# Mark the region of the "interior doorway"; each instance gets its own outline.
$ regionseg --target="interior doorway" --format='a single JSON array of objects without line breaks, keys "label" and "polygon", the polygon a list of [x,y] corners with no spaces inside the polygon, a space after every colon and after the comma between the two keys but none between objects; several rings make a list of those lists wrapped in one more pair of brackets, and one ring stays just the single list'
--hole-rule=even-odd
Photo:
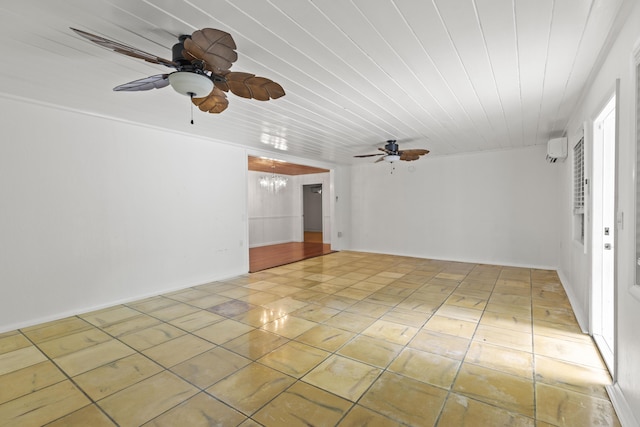
[{"label": "interior doorway", "polygon": [[[331,253],[331,236],[332,210],[330,204],[331,179],[330,170],[263,157],[248,156],[247,233],[248,243],[248,272],[255,272],[290,263]],[[311,225],[307,227],[316,233],[313,237],[318,243],[304,241],[304,217],[303,184],[320,183],[309,186],[314,200],[321,199],[320,207],[306,214],[307,218],[318,217],[321,225]]]},{"label": "interior doorway", "polygon": [[615,176],[616,156],[616,99],[615,94],[599,114],[594,122],[593,135],[592,211],[593,215],[592,230],[592,281],[591,304],[591,332],[603,358],[611,374],[615,379],[615,351],[616,347],[615,338],[615,272],[616,250],[615,206],[616,184]]},{"label": "interior doorway", "polygon": [[322,197],[322,183],[317,184],[306,184],[302,186],[303,202],[303,241],[310,243],[323,243],[323,220]]}]

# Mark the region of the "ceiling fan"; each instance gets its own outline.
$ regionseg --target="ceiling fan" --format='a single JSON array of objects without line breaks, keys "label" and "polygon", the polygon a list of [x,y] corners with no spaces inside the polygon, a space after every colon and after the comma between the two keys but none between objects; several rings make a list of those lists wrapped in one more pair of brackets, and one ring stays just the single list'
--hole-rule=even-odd
[{"label": "ceiling fan", "polygon": [[419,159],[423,155],[429,153],[429,150],[423,149],[414,149],[400,150],[396,140],[387,140],[384,148],[378,148],[382,153],[359,155],[353,157],[360,158],[378,156],[382,156],[375,162],[386,161],[392,163],[400,160],[405,161],[413,161]]},{"label": "ceiling fan", "polygon": [[198,29],[190,35],[181,35],[172,49],[172,59],[168,60],[115,41],[74,28],[70,28],[77,34],[99,45],[125,55],[168,67],[177,70],[169,73],[154,75],[117,86],[113,91],[143,91],[162,88],[171,85],[177,92],[190,97],[194,105],[204,112],[219,113],[227,108],[228,102],[225,92],[230,91],[240,97],[265,101],[279,98],[285,95],[283,88],[277,83],[267,78],[259,77],[249,73],[228,71],[237,58],[236,45],[230,33],[210,28]]}]

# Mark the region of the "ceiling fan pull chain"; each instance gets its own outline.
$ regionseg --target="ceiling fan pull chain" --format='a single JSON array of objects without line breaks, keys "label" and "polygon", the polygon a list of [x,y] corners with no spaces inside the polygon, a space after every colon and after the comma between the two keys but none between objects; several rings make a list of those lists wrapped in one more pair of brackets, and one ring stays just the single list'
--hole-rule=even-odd
[{"label": "ceiling fan pull chain", "polygon": [[194,123],[193,116],[193,100],[194,94],[193,92],[189,92],[191,109],[191,118],[190,122],[193,126]]}]

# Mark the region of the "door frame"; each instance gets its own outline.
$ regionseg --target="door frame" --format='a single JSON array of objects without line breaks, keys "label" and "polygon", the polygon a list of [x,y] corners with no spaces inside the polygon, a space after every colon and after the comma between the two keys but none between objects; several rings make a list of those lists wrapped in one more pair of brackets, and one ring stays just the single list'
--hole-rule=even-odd
[{"label": "door frame", "polygon": [[[589,231],[591,236],[590,243],[591,278],[590,283],[590,320],[589,331],[595,342],[601,354],[606,366],[615,382],[617,369],[617,303],[618,285],[617,274],[618,254],[617,235],[619,231],[616,217],[618,210],[618,179],[617,175],[618,165],[619,113],[619,80],[616,80],[615,91],[601,105],[592,121],[591,156],[590,213],[591,218]],[[598,136],[595,129],[602,114],[609,108],[611,103],[615,114],[614,124],[615,134],[614,138],[613,157],[609,167],[613,167],[613,198],[611,207],[613,218],[610,227],[613,237],[612,248],[613,254],[611,278],[612,282],[612,325],[613,343],[607,343],[602,336],[602,312],[598,295],[602,292],[602,260],[604,256],[604,247],[602,211],[602,204],[596,207],[596,202],[602,202],[595,197],[603,198],[596,194],[597,189],[602,190],[602,182],[597,182],[597,178],[602,179],[602,174],[596,175],[596,169],[603,166],[603,159],[602,148],[598,146]],[[610,352],[605,348],[610,346]]]}]

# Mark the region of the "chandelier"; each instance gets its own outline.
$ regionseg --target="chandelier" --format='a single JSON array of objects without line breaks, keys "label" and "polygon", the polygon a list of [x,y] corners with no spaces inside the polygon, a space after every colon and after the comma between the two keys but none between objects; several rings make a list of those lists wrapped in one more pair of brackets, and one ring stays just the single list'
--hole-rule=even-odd
[{"label": "chandelier", "polygon": [[260,177],[259,182],[260,186],[267,191],[273,193],[277,193],[286,187],[288,179],[282,176],[273,173],[269,176],[264,176]]}]

